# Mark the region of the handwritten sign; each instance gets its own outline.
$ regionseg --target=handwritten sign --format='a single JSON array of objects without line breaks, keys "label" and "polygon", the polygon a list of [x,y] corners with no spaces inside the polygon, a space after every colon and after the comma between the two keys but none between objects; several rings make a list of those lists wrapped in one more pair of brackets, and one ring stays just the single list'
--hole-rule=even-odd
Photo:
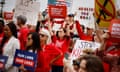
[{"label": "handwritten sign", "polygon": [[71,57],[74,59],[78,58],[79,56],[83,54],[83,50],[86,48],[90,48],[94,51],[101,46],[100,45],[100,44],[95,42],[82,40],[77,40],[74,46],[72,53],[71,52]]},{"label": "handwritten sign", "polygon": [[111,21],[111,25],[110,25],[109,29],[111,36],[111,38],[110,39],[114,42],[120,42],[120,19],[115,19]]},{"label": "handwritten sign", "polygon": [[14,18],[15,18],[20,15],[22,15],[26,16],[27,20],[27,24],[29,24],[36,25],[37,23],[38,14],[40,7],[40,3],[39,2],[35,2],[31,0],[16,0],[16,5],[15,9]]},{"label": "handwritten sign", "polygon": [[52,18],[65,18],[67,14],[67,10],[66,6],[59,6],[53,5],[49,5],[49,16]]},{"label": "handwritten sign", "polygon": [[34,72],[36,66],[37,60],[37,54],[29,52],[18,50],[17,49],[15,55],[14,59],[13,66],[17,66],[18,67],[22,65],[24,65],[27,70],[32,70],[30,71]]},{"label": "handwritten sign", "polygon": [[0,56],[0,71],[4,69],[5,67],[6,61],[7,63],[8,57],[6,56]]},{"label": "handwritten sign", "polygon": [[72,3],[71,11],[72,13],[76,13],[75,19],[79,21],[82,25],[86,25],[85,26],[90,24],[91,22],[94,26],[94,19],[92,15],[93,15],[95,6],[95,0],[74,0]]}]

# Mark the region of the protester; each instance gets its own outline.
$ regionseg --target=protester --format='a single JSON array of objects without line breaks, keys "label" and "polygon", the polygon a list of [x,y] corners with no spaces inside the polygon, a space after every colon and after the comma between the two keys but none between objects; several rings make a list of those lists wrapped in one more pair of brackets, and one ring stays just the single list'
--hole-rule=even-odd
[{"label": "protester", "polygon": [[[118,72],[120,68],[118,67],[120,67],[119,60],[120,55],[119,50],[120,43],[119,45],[119,43],[114,45],[115,44],[109,45],[107,40],[109,40],[110,36],[110,34],[109,33],[105,33],[102,35],[102,39],[101,46],[98,50],[97,52],[97,56],[99,56],[102,60],[104,62],[105,72]],[[109,70],[107,70],[108,67]]]},{"label": "protester", "polygon": [[1,43],[2,38],[4,34],[3,30],[4,28],[5,23],[4,25],[4,20],[2,19],[0,19],[0,45]]},{"label": "protester", "polygon": [[69,48],[67,52],[65,53],[63,61],[64,67],[63,72],[75,72],[75,71],[72,64],[71,54],[74,47],[75,42],[76,40],[75,39],[71,39],[69,46]]},{"label": "protester", "polygon": [[[4,20],[2,19],[0,19],[0,44],[1,46],[1,42],[4,35],[4,30],[3,32],[4,28]],[[2,54],[1,48],[0,50],[0,54]]]},{"label": "protester", "polygon": [[79,67],[79,68],[78,72],[104,72],[104,68],[103,67],[102,62],[97,56],[91,55],[83,55],[85,56],[81,56],[79,59],[79,64],[80,62]]},{"label": "protester", "polygon": [[[53,34],[52,37],[52,41],[56,46],[56,47],[62,51],[63,55],[55,62],[54,63],[52,67],[52,72],[63,72],[63,59],[65,54],[68,50],[69,45],[70,41],[70,36],[69,31],[64,30],[66,29],[61,28],[55,33],[57,34]],[[50,29],[50,31],[51,31],[51,30]]]},{"label": "protester", "polygon": [[73,14],[69,14],[66,18],[63,24],[63,28],[67,28],[65,27],[69,26],[69,28],[71,31],[69,32],[73,33],[75,29],[74,19],[74,15]]},{"label": "protester", "polygon": [[29,28],[28,30],[27,26],[25,26],[27,20],[25,16],[19,15],[17,18],[17,25],[18,25],[20,29],[19,30],[18,37],[20,41],[20,48],[21,50],[25,50],[26,41],[27,37],[28,32],[29,34]]},{"label": "protester", "polygon": [[5,24],[4,31],[4,36],[1,43],[0,48],[1,50],[2,48],[2,55],[7,56],[8,56],[8,60],[6,66],[5,64],[5,68],[4,72],[18,72],[18,68],[13,66],[12,67],[14,56],[16,49],[20,49],[20,44],[18,39],[17,38],[17,30],[15,24],[12,22],[8,23],[6,26]]},{"label": "protester", "polygon": [[79,22],[77,20],[76,22],[76,27],[79,38],[82,40],[92,41],[93,35],[92,36],[91,31],[89,33],[89,29],[92,30],[89,28],[88,27],[88,31],[85,35],[84,31],[83,31],[81,26]]},{"label": "protester", "polygon": [[[51,43],[51,38],[50,34],[48,30],[44,28],[42,28],[42,30],[41,28],[39,32],[40,38],[40,45],[42,49],[42,55],[43,53],[44,57],[42,57],[42,59],[44,59],[42,63],[43,64],[42,68],[42,72],[49,72],[51,69],[50,68],[56,60],[57,60],[64,54],[54,45],[56,44]],[[40,65],[39,61],[41,61],[41,58],[39,58],[38,59],[39,66],[37,67],[36,72],[40,72],[40,67],[41,63]]]},{"label": "protester", "polygon": [[[26,44],[26,51],[38,54],[41,50],[40,45],[40,41],[38,33],[34,32],[32,32],[28,34]],[[32,72],[30,71],[29,71],[23,67],[25,66],[23,65],[22,65],[18,68],[23,72]],[[40,55],[38,58],[41,57]],[[41,64],[42,66],[42,61]],[[41,58],[41,60],[42,60],[42,59]]]}]

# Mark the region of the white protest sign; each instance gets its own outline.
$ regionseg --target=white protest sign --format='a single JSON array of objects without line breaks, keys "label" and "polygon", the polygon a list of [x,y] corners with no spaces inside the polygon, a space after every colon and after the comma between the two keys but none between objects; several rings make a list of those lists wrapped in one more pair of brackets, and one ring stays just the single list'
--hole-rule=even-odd
[{"label": "white protest sign", "polygon": [[14,19],[15,18],[20,15],[22,15],[26,16],[27,20],[27,24],[37,25],[35,24],[37,24],[38,13],[40,8],[40,3],[39,2],[35,2],[31,0],[17,0],[16,3],[15,11],[14,15]]},{"label": "white protest sign", "polygon": [[73,50],[71,54],[71,58],[74,59],[78,58],[79,56],[83,54],[83,50],[86,48],[90,48],[94,51],[101,46],[100,45],[100,44],[95,42],[82,40],[77,40],[74,46]]},{"label": "white protest sign", "polygon": [[94,19],[92,15],[93,15],[95,6],[95,0],[74,0],[72,6],[72,8],[71,12],[76,13],[78,14],[75,16],[75,19],[80,21],[81,24],[86,26],[86,25],[90,23],[94,23],[94,20],[92,19]]}]

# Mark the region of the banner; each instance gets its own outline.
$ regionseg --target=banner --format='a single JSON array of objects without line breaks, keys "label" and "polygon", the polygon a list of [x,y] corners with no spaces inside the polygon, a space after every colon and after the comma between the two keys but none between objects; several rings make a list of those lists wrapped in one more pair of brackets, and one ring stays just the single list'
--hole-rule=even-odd
[{"label": "banner", "polygon": [[67,10],[66,6],[59,6],[53,5],[49,5],[49,14],[50,18],[65,18],[67,14]]},{"label": "banner", "polygon": [[4,19],[7,20],[12,20],[13,18],[13,12],[4,12]]},{"label": "banner", "polygon": [[39,2],[35,2],[31,0],[16,0],[16,5],[15,9],[14,18],[15,18],[20,15],[23,15],[27,17],[27,24],[29,24],[36,25],[37,23],[38,15],[40,7],[40,3]]},{"label": "banner", "polygon": [[111,36],[110,40],[113,42],[120,42],[120,19],[115,19],[111,21],[109,29]]},{"label": "banner", "polygon": [[7,62],[8,58],[7,56],[1,56],[0,54],[0,71],[3,70],[4,70],[6,62]]},{"label": "banner", "polygon": [[13,66],[21,67],[19,66],[24,65],[26,69],[31,71],[34,72],[35,68],[36,68],[37,60],[37,54],[25,51],[19,50],[17,48],[15,55],[13,63]]},{"label": "banner", "polygon": [[95,42],[82,40],[77,40],[75,44],[71,54],[71,58],[74,59],[78,58],[79,56],[83,54],[83,50],[87,48],[90,48],[94,51],[101,46],[100,45],[100,44]]}]

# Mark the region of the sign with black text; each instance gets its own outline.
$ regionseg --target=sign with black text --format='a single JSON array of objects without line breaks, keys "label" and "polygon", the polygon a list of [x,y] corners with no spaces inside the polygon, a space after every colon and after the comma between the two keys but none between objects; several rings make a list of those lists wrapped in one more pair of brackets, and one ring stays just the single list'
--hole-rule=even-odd
[{"label": "sign with black text", "polygon": [[8,57],[6,56],[0,56],[0,71],[4,69],[5,67],[6,61],[7,63]]},{"label": "sign with black text", "polygon": [[71,11],[72,13],[76,13],[75,19],[79,21],[80,23],[86,27],[87,26],[95,27],[94,26],[94,16],[93,16],[95,5],[95,0],[74,0],[72,3]]},{"label": "sign with black text", "polygon": [[39,11],[40,7],[40,2],[36,2],[32,0],[16,0],[16,3],[14,17],[16,20],[17,16],[22,15],[26,17],[27,19],[27,24],[34,25],[36,25]]},{"label": "sign with black text", "polygon": [[79,56],[83,54],[83,50],[87,48],[90,48],[94,51],[101,46],[100,45],[100,44],[95,42],[82,40],[77,40],[75,44],[71,54],[71,58],[75,59],[79,57]]},{"label": "sign with black text", "polygon": [[13,66],[17,66],[18,67],[22,65],[24,65],[24,66],[26,69],[31,71],[34,72],[35,68],[36,68],[37,58],[37,54],[25,51],[20,50],[16,50],[15,57],[14,56]]}]

